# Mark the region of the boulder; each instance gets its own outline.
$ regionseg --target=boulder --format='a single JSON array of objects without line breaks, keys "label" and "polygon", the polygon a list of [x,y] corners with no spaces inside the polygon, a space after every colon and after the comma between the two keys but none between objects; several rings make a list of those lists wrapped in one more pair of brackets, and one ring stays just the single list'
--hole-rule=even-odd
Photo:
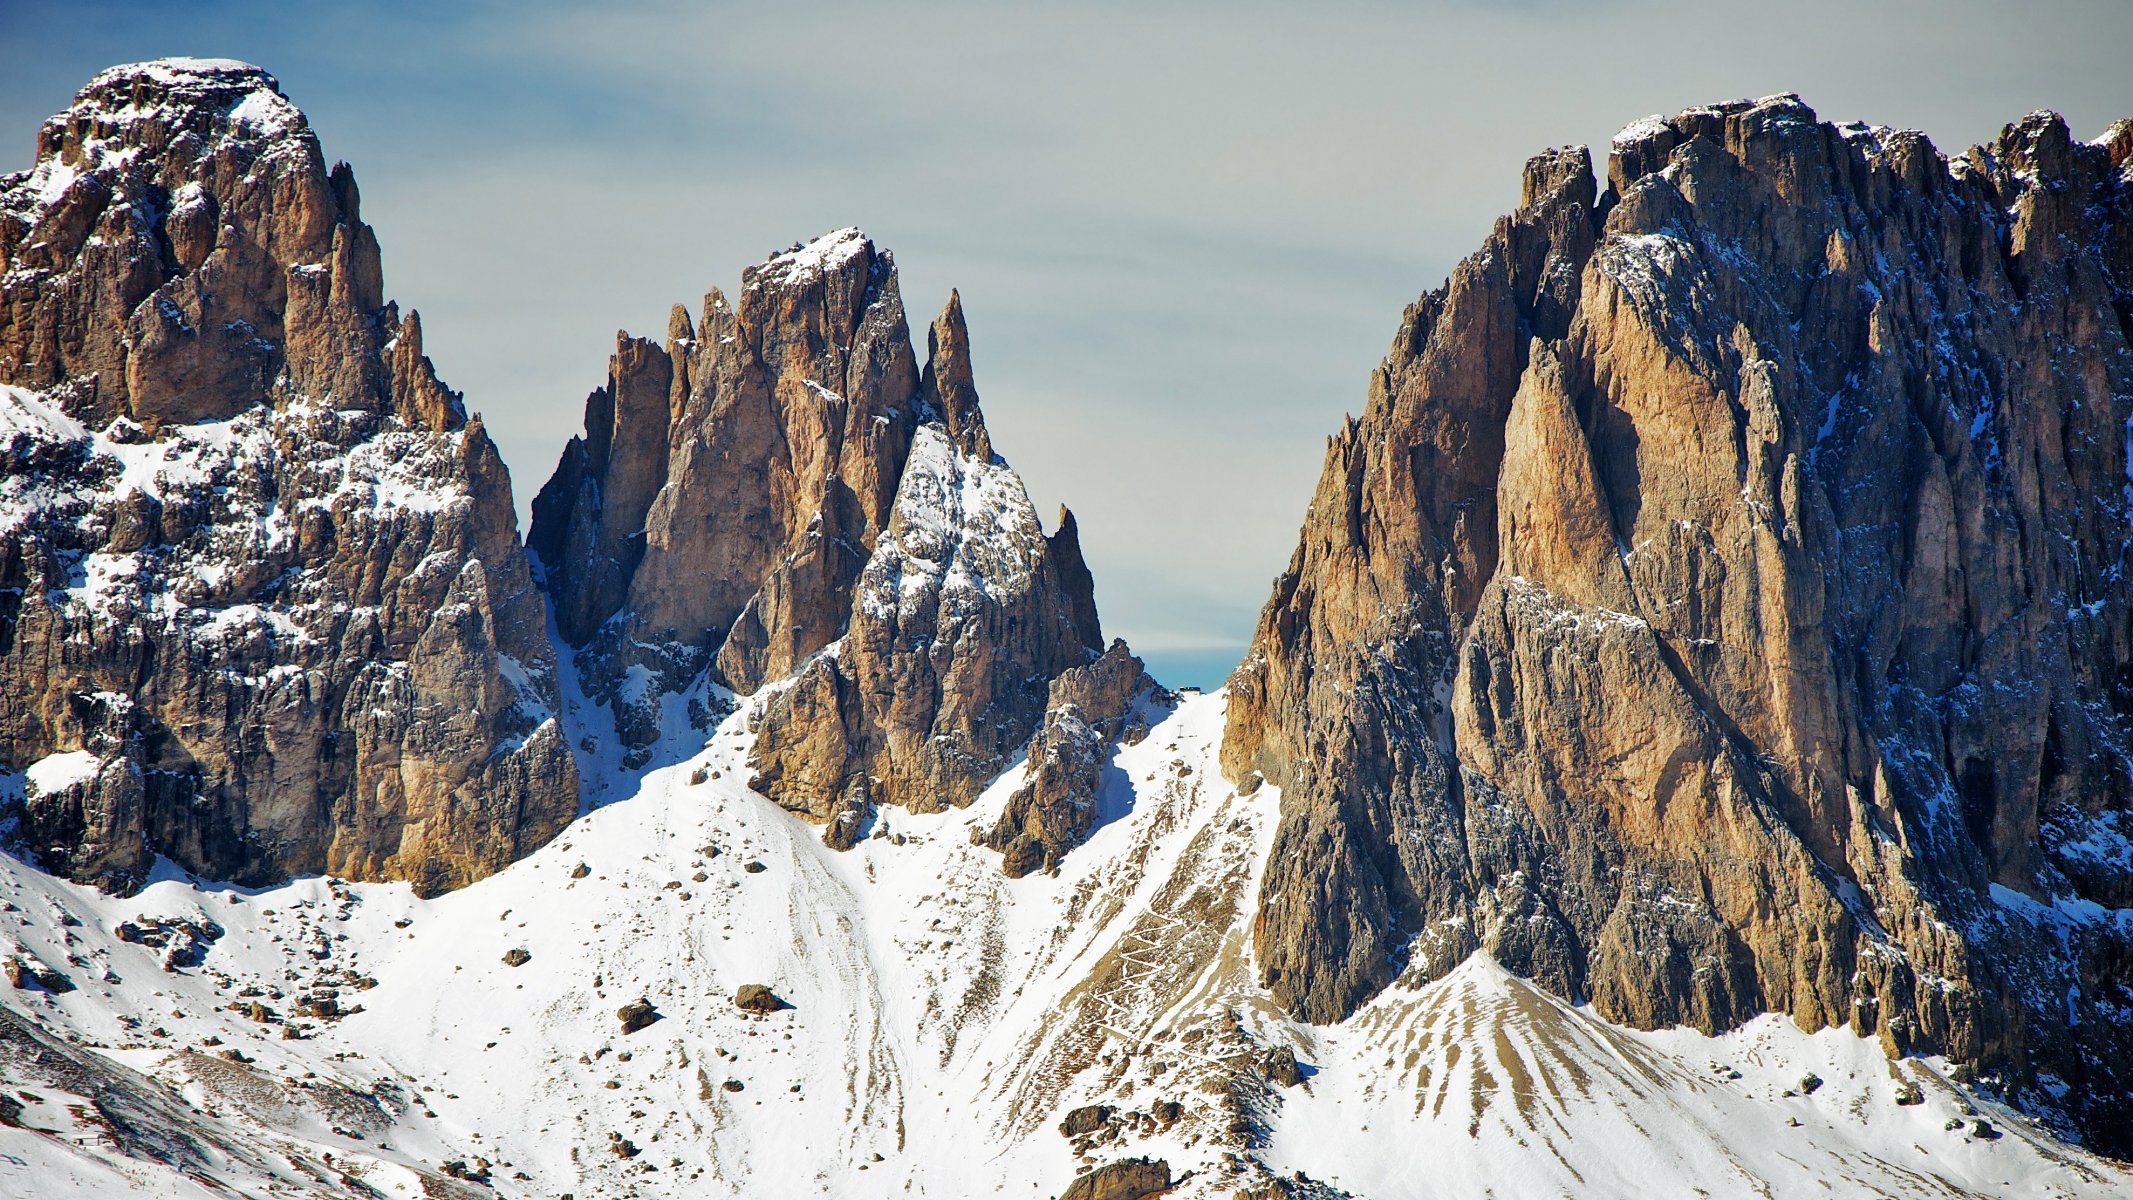
[{"label": "boulder", "polygon": [[1076,1178],[1060,1196],[1059,1200],[1137,1200],[1164,1192],[1172,1186],[1173,1181],[1167,1161],[1145,1158],[1115,1160]]},{"label": "boulder", "polygon": [[758,983],[741,984],[735,993],[734,1002],[739,1009],[761,1015],[765,1015],[789,1009],[793,1006],[778,996],[766,985]]}]

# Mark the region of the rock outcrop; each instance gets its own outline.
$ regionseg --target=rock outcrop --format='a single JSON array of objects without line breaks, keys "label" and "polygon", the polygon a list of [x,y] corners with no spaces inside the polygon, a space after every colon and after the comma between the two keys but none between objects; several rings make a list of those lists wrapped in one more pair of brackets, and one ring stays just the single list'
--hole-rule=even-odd
[{"label": "rock outcrop", "polygon": [[953,295],[930,331],[924,369],[913,353],[892,258],[853,228],[778,253],[744,273],[737,306],[714,290],[694,323],[677,307],[664,348],[621,334],[606,384],[587,401],[587,434],[573,441],[535,503],[532,545],[589,694],[610,707],[631,762],[647,762],[671,708],[709,715],[709,684],[748,696],[779,683],[762,701],[755,764],[758,787],[780,803],[827,825],[827,841],[849,846],[876,802],[930,810],[968,803],[1031,736],[1055,676],[1090,661],[1102,647],[1091,585],[1070,513],[1047,536],[1019,479],[994,453],[977,401],[960,298]]},{"label": "rock outcrop", "polygon": [[1028,745],[1023,784],[1010,795],[997,822],[974,835],[979,843],[1003,851],[1003,872],[1012,878],[1055,868],[1066,853],[1083,842],[1101,819],[1099,803],[1105,769],[1117,745],[1138,743],[1172,697],[1151,678],[1123,641],[1117,641],[1096,661],[1064,671],[1051,683],[1045,716]]},{"label": "rock outcrop", "polygon": [[1602,193],[1583,149],[1548,152],[1528,164],[1521,204],[1444,286],[1410,307],[1362,414],[1335,436],[1299,542],[1233,684],[1225,769],[1282,786],[1283,823],[1264,879],[1256,935],[1265,982],[1281,1002],[1316,1022],[1340,1019],[1401,971],[1438,976],[1478,948],[1553,990],[1635,1024],[1722,1027],[1775,1008],[1810,1026],[1845,1024],[2003,1072],[2021,1100],[2117,1154],[2132,1149],[2133,1030],[2115,1016],[2133,996],[2133,800],[2125,767],[2133,709],[2133,590],[2126,585],[2128,424],[2133,408],[2133,124],[2085,144],[2043,113],[1952,161],[1916,133],[1823,123],[1790,96],[1712,106],[1635,124],[1615,141]]},{"label": "rock outcrop", "polygon": [[577,773],[552,714],[559,703],[541,601],[519,546],[508,476],[489,438],[424,357],[419,320],[383,300],[378,251],[347,166],[328,167],[303,117],[258,68],[218,60],[167,60],[105,71],[41,129],[35,167],[0,179],[0,462],[0,765],[28,772],[17,837],[55,871],[120,889],[140,882],[159,854],[210,877],[260,884],[304,872],[409,880],[432,892],[490,873],[553,835],[577,812]]},{"label": "rock outcrop", "polygon": [[1060,1195],[1060,1200],[1136,1200],[1161,1194],[1171,1188],[1174,1182],[1167,1161],[1145,1158],[1134,1158],[1109,1162],[1076,1178]]}]

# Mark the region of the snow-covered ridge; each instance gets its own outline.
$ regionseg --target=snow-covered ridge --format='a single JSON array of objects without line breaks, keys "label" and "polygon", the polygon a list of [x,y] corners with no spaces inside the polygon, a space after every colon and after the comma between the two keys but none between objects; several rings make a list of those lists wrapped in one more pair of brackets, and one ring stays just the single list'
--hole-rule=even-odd
[{"label": "snow-covered ridge", "polygon": [[73,106],[59,119],[74,125],[85,119],[120,123],[177,116],[184,109],[201,109],[223,116],[232,132],[262,137],[286,135],[307,128],[301,112],[282,95],[277,79],[257,66],[231,59],[166,58],[111,68],[97,75],[78,93]]},{"label": "snow-covered ridge", "polygon": [[748,272],[747,286],[753,288],[762,285],[797,285],[838,270],[853,259],[870,250],[872,243],[858,227],[846,227],[823,235],[771,257]]},{"label": "snow-covered ridge", "polygon": [[277,144],[293,144],[308,132],[308,123],[299,109],[281,94],[277,80],[259,68],[236,60],[174,58],[114,67],[99,74],[78,93],[68,110],[49,119],[40,134],[38,162],[26,172],[0,177],[0,206],[18,213],[57,205],[80,178],[123,171],[145,163],[140,157],[144,144],[162,150],[189,141],[191,162],[203,161],[224,141],[254,144],[271,153]]},{"label": "snow-covered ridge", "polygon": [[[1082,1166],[1147,1153],[1184,1178],[1174,1197],[1218,1197],[1302,1173],[1372,1200],[1461,1195],[1640,1197],[1738,1189],[1781,1198],[1848,1192],[1899,1197],[2123,1195],[2124,1172],[2057,1145],[1925,1059],[1888,1063],[1876,1044],[1837,1030],[1808,1035],[1773,1017],[1721,1038],[1621,1029],[1474,958],[1438,982],[1396,984],[1340,1027],[1298,1026],[1265,1000],[1251,964],[1250,914],[1281,801],[1271,786],[1241,797],[1216,772],[1224,697],[1189,697],[1142,742],[1117,752],[1103,823],[1057,874],[1006,880],[969,835],[996,816],[1014,772],[967,810],[928,815],[884,810],[870,838],[844,854],[746,786],[747,713],[501,875],[427,902],[404,887],[307,879],[256,892],[166,875],[130,900],[98,896],[0,858],[0,948],[61,971],[76,990],[0,989],[0,1004],[64,1047],[168,1081],[224,1148],[204,1146],[196,1169],[243,1195],[356,1195],[343,1176],[386,1196],[887,1196],[1056,1195]],[[21,1128],[0,1128],[0,1190],[33,1177],[53,1200],[137,1192],[206,1196],[165,1166],[120,1152],[125,1139],[67,1114],[78,1096],[31,1076]],[[755,1016],[734,1003],[744,983],[764,983],[791,1008]],[[616,1013],[639,998],[652,1003],[653,1023],[626,1034]],[[1266,1067],[1288,1055],[1300,1064],[1286,1087]]]}]

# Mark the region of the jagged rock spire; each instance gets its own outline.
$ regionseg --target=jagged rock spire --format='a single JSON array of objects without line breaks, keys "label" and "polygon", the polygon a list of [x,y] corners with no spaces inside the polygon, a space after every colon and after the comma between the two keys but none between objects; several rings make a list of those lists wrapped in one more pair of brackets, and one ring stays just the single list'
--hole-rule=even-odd
[{"label": "jagged rock spire", "polygon": [[928,331],[928,359],[922,382],[922,390],[928,409],[942,421],[953,441],[964,454],[988,462],[994,453],[979,407],[970,360],[969,340],[959,293],[951,289],[950,298]]}]

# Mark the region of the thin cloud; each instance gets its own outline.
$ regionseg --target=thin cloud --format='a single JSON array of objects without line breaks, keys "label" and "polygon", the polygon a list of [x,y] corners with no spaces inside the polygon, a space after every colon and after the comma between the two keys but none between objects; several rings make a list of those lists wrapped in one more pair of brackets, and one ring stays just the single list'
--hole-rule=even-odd
[{"label": "thin cloud", "polygon": [[1079,515],[1106,625],[1203,683],[1242,651],[1271,576],[1285,565],[1331,429],[1362,401],[1407,302],[1439,281],[1515,200],[1523,160],[1548,145],[1596,143],[1633,118],[1719,98],[1797,89],[1826,116],[1919,127],[1959,149],[2034,107],[2056,107],[2088,134],[2133,111],[2133,80],[2116,60],[2133,40],[2133,8],[2114,2],[1745,4],[1512,2],[1013,6],[973,3],[290,5],[0,1],[1,164],[27,165],[37,124],[101,66],[173,53],[233,55],[266,65],[313,118],[330,153],[354,162],[384,248],[389,293],[424,312],[428,346],[447,379],[487,415],[526,501],[546,476],[621,328],[660,333],[667,312],[793,239],[856,223],[896,251],[915,328],[958,286],[972,326],[977,382],[999,442],[1045,508],[1065,502]]}]

